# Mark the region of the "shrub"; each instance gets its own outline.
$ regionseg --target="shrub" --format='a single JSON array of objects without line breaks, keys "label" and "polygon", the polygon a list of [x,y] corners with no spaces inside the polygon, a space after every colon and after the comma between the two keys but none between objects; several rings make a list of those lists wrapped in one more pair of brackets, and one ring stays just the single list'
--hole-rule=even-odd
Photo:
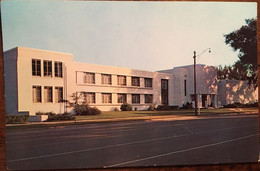
[{"label": "shrub", "polygon": [[116,106],[115,111],[119,111],[119,110]]},{"label": "shrub", "polygon": [[132,111],[132,106],[131,105],[127,103],[123,103],[120,108],[122,112],[123,111]]},{"label": "shrub", "polygon": [[185,105],[185,102],[181,108],[182,109],[192,109],[193,107],[191,101],[190,103],[188,102],[187,101]]},{"label": "shrub", "polygon": [[71,113],[57,114],[51,112],[47,112],[49,113],[44,113],[48,115],[48,117],[47,121],[62,121],[75,120],[75,116],[70,114]]},{"label": "shrub", "polygon": [[159,105],[156,109],[156,110],[161,111],[165,111],[176,110],[180,108],[177,106],[161,105]]},{"label": "shrub", "polygon": [[28,122],[29,116],[30,115],[6,115],[6,124],[11,124],[20,123],[24,123]]},{"label": "shrub", "polygon": [[137,111],[137,107],[135,107],[134,110]]},{"label": "shrub", "polygon": [[238,102],[234,103],[225,105],[222,106],[225,108],[241,108],[254,107],[258,107],[258,102],[252,103],[243,104]]},{"label": "shrub", "polygon": [[96,115],[101,114],[101,110],[97,109],[99,108],[93,107],[91,107],[87,110],[89,110],[89,115]]},{"label": "shrub", "polygon": [[155,105],[153,104],[151,104],[148,108],[147,110],[150,111],[154,111],[155,109]]},{"label": "shrub", "polygon": [[78,105],[75,105],[74,109],[77,115],[94,115],[101,114],[101,110],[99,110],[99,109],[95,107],[91,107],[87,104],[81,104],[83,105],[76,104]]}]

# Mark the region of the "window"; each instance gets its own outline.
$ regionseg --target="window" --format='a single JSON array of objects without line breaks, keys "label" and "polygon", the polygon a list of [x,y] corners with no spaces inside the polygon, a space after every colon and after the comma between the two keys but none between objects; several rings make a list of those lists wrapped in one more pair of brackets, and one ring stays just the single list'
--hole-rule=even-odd
[{"label": "window", "polygon": [[44,76],[50,76],[51,78],[52,74],[52,61],[44,61]]},{"label": "window", "polygon": [[118,103],[125,103],[128,101],[126,100],[127,98],[126,94],[123,94],[119,93],[118,96]]},{"label": "window", "polygon": [[145,103],[153,103],[153,94],[145,94]]},{"label": "window", "polygon": [[112,103],[112,94],[110,93],[102,93],[102,103]]},{"label": "window", "polygon": [[132,94],[132,103],[140,103],[140,94]]},{"label": "window", "polygon": [[161,93],[162,105],[168,105],[168,80],[165,79],[161,79]]},{"label": "window", "polygon": [[102,80],[102,84],[107,84],[111,85],[112,84],[111,79],[111,75],[107,74],[101,74]]},{"label": "window", "polygon": [[58,103],[63,101],[63,87],[55,87],[55,102]]},{"label": "window", "polygon": [[187,93],[187,80],[184,80],[184,94],[186,97]]},{"label": "window", "polygon": [[132,82],[132,86],[140,86],[140,78],[138,77],[132,77],[131,84]]},{"label": "window", "polygon": [[152,87],[152,78],[145,78],[145,87]]},{"label": "window", "polygon": [[50,102],[53,102],[53,98],[52,91],[53,93],[52,88],[52,87],[47,86],[45,87],[44,88],[44,102],[48,102],[46,103]]},{"label": "window", "polygon": [[118,85],[122,86],[126,86],[126,76],[117,76],[118,80]]},{"label": "window", "polygon": [[86,93],[85,91],[84,96],[86,103],[90,104],[91,103],[95,103],[95,93],[87,92]]},{"label": "window", "polygon": [[85,73],[84,78],[84,83],[93,84],[95,84],[95,73],[93,73],[85,72],[84,75]]},{"label": "window", "polygon": [[35,76],[41,76],[41,60],[33,59],[32,60],[32,75]]},{"label": "window", "polygon": [[164,90],[168,89],[168,80],[164,79],[162,79],[161,82],[161,89],[165,89]]},{"label": "window", "polygon": [[62,72],[62,62],[55,62],[55,77],[61,77],[62,78],[63,77]]},{"label": "window", "polygon": [[41,95],[41,86],[33,86],[33,101],[34,103],[41,102],[42,102]]}]

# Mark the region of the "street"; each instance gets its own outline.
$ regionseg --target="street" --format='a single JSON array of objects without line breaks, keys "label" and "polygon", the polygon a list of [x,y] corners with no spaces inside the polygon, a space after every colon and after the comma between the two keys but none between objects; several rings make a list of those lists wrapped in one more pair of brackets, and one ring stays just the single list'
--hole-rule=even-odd
[{"label": "street", "polygon": [[158,166],[181,165],[229,163],[252,162],[257,162],[259,157],[258,150],[259,145],[258,140],[258,114],[249,114],[247,115],[238,115],[197,117],[199,119],[191,119],[183,117],[183,120],[165,119],[155,119],[143,121],[96,123],[78,125],[60,126],[53,126],[49,128],[43,128],[20,130],[11,130],[7,131],[7,163],[8,169],[30,170],[43,169],[60,169],[83,168],[102,168],[146,166]]}]

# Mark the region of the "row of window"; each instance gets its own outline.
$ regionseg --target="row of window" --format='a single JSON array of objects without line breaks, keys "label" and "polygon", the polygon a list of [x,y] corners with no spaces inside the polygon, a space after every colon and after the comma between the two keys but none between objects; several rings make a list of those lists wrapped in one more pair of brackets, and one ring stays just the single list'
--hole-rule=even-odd
[{"label": "row of window", "polygon": [[[91,92],[84,92],[84,96],[83,94],[84,100],[85,102],[91,104],[96,103],[96,97],[95,93]],[[102,97],[102,103],[112,103],[112,93],[101,93]],[[118,93],[117,96],[117,103],[127,103],[127,94],[122,93]],[[132,101],[130,101],[134,104],[139,104],[140,102],[140,94],[131,94]],[[146,94],[144,95],[145,99],[145,103],[152,103],[153,101],[153,95],[151,94]]]},{"label": "row of window", "polygon": [[[40,86],[33,86],[33,102],[36,103],[41,103],[42,101],[42,87]],[[52,103],[53,101],[53,87],[51,86],[44,86],[44,102],[47,103]],[[56,103],[62,102],[63,98],[63,87],[55,87],[55,98],[54,98]]]},{"label": "row of window", "polygon": [[[32,59],[32,75],[35,76],[41,76],[41,60],[37,59]],[[52,61],[44,60],[43,61],[43,75],[47,77],[52,77]],[[54,64],[54,72],[55,77],[63,77],[62,74],[62,62],[59,62],[55,61]]]},{"label": "row of window", "polygon": [[[95,73],[85,72],[84,73],[84,83],[91,84],[95,84]],[[101,79],[102,79],[101,83],[103,84],[112,85],[112,76],[109,74],[101,74]],[[117,78],[117,84],[121,86],[125,86],[127,85],[126,80],[126,76],[118,75]],[[140,87],[140,77],[131,77],[131,86],[136,86]],[[145,85],[143,86],[147,87],[151,87],[153,86],[152,82],[152,78],[144,78]]]}]

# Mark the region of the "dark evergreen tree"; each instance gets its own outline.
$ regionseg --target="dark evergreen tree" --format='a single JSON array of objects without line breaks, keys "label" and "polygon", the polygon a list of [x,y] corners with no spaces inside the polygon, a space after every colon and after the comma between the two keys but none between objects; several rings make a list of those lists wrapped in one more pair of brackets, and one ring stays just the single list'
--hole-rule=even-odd
[{"label": "dark evergreen tree", "polygon": [[256,89],[257,85],[257,34],[257,19],[251,18],[253,19],[246,19],[246,25],[244,25],[239,29],[232,32],[228,34],[224,35],[225,39],[225,43],[229,45],[233,48],[234,51],[238,51],[239,53],[238,57],[239,57],[238,61],[232,66],[232,73],[229,73],[229,77],[232,78],[232,74],[235,72],[242,75],[240,76],[243,80],[245,77],[247,81],[248,80],[250,85],[251,85],[253,84]]}]

